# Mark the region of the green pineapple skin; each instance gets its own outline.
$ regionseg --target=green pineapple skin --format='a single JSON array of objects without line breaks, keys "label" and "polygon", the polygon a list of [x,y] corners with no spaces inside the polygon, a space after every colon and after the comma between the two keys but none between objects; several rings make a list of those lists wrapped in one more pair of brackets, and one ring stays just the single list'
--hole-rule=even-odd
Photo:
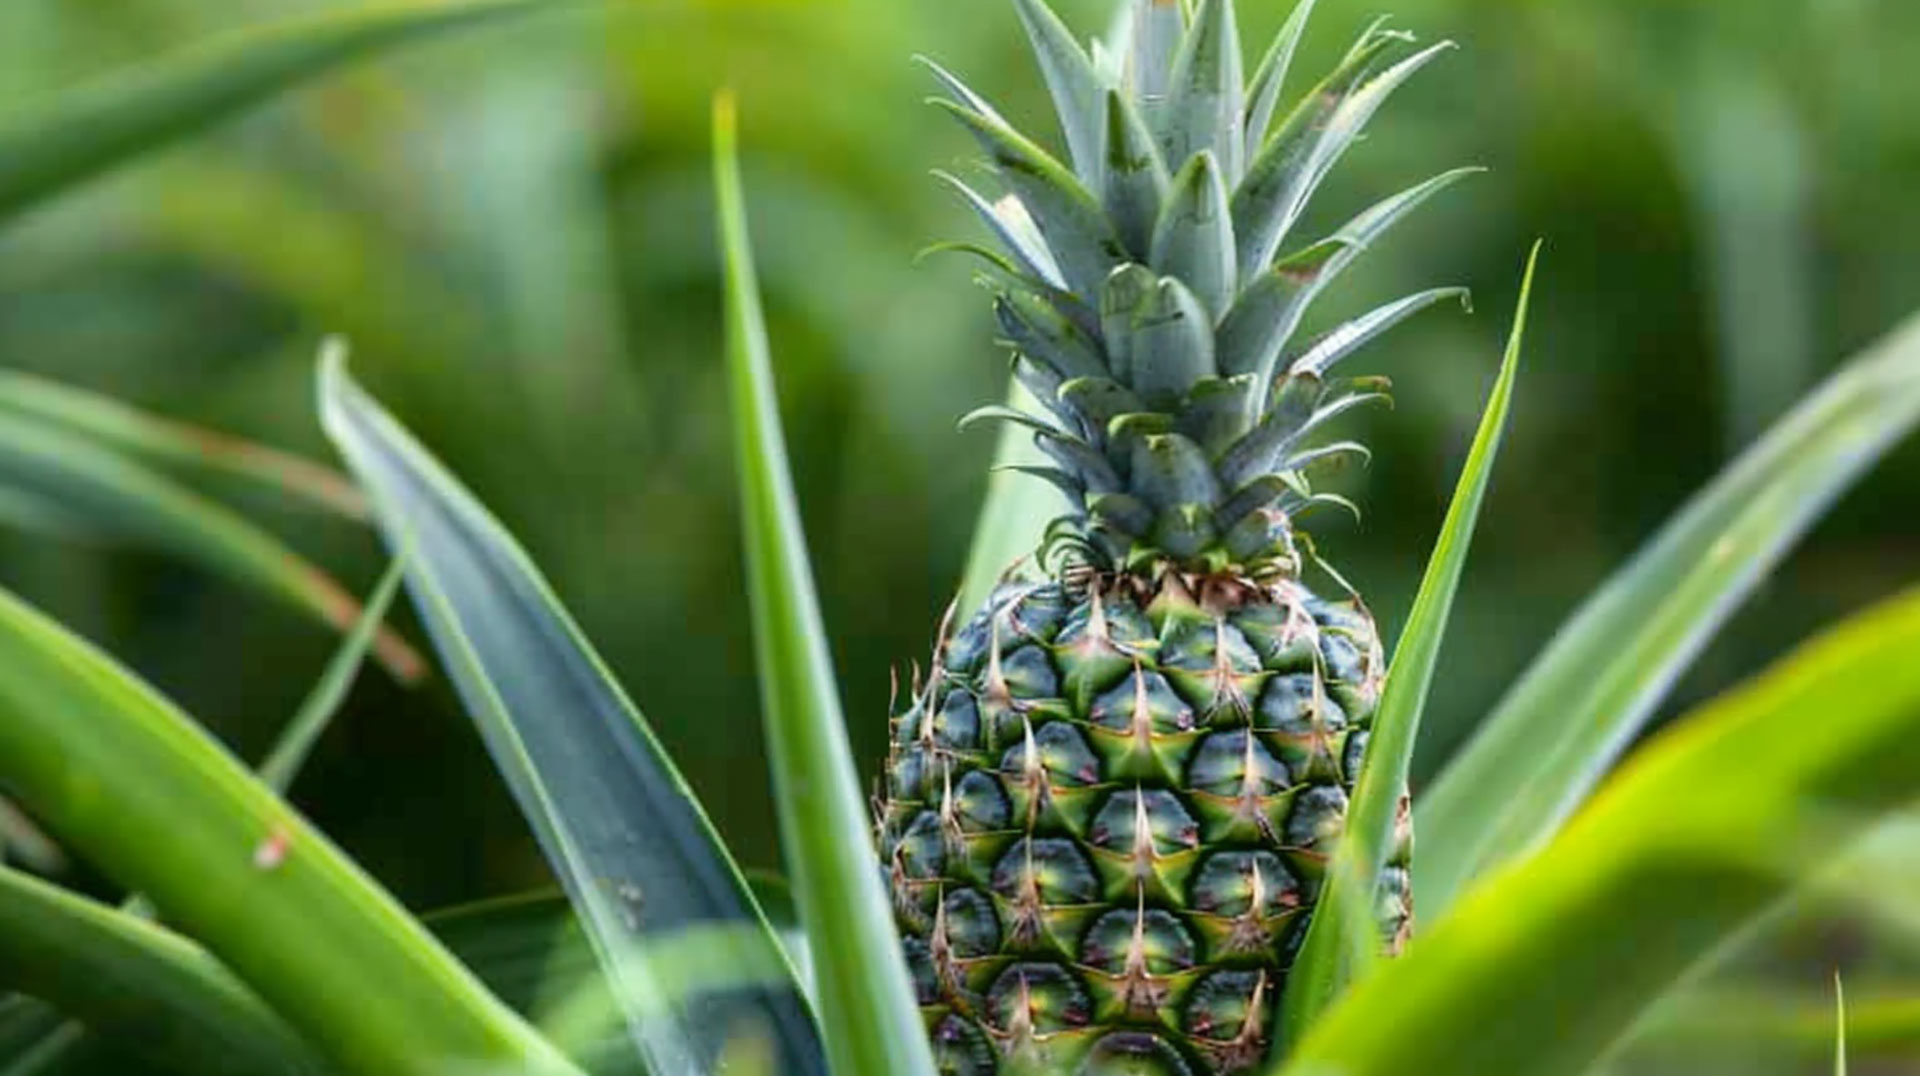
[{"label": "green pineapple skin", "polygon": [[[1324,602],[1295,580],[1119,574],[1006,585],[941,648],[894,726],[879,837],[920,1001],[942,1074],[1237,1074],[1258,1066],[1274,1037],[1273,1016],[1354,784],[1384,667],[1373,621],[1358,601]],[[1383,881],[1384,927],[1398,938],[1410,919],[1404,838]]]}]

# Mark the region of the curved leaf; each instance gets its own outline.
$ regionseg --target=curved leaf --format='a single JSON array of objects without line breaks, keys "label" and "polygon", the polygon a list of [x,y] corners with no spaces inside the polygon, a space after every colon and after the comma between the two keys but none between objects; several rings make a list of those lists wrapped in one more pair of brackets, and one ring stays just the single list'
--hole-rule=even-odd
[{"label": "curved leaf", "polygon": [[49,106],[0,130],[0,220],[128,159],[199,130],[291,86],[351,60],[428,35],[501,17],[556,6],[539,0],[467,0],[461,3],[382,3],[232,34],[55,97]]},{"label": "curved leaf", "polygon": [[[1581,1073],[1630,1031],[1647,1007],[1796,884],[1780,864],[1782,846],[1838,850],[1920,793],[1920,591],[1850,620],[1754,681],[1690,715],[1631,760],[1558,838],[1538,853],[1492,874],[1422,933],[1410,952],[1358,985],[1311,1030],[1286,1072],[1377,1076],[1479,1074],[1538,1076]],[[1809,713],[1820,714],[1819,736],[1806,735]],[[1382,1012],[1392,1013],[1392,1034],[1378,1033]]]},{"label": "curved leaf", "polygon": [[334,1060],[353,1069],[425,1076],[462,1064],[521,1066],[524,1071],[560,1075],[575,1071],[528,1027],[478,985],[397,903],[182,713],[104,655],[14,598],[0,591],[0,779],[57,837],[129,889],[149,895],[165,917],[201,942]]},{"label": "curved leaf", "polygon": [[146,413],[118,399],[17,370],[0,370],[0,409],[12,410],[85,434],[97,442],[162,463],[175,463],[212,473],[227,473],[287,493],[346,518],[366,519],[365,498],[343,474],[300,457],[213,430]]},{"label": "curved leaf", "polygon": [[685,934],[728,933],[732,961],[785,966],[785,959],[724,846],[645,720],[614,681],[523,550],[471,494],[346,374],[342,348],[332,347],[322,364],[320,386],[324,424],[367,489],[390,545],[408,549],[408,587],[466,706],[581,917],[616,990],[637,1047],[658,1072],[701,1071],[738,1035],[773,1035],[787,1073],[821,1072],[817,1033],[789,966],[785,985],[682,997],[655,976],[645,952]]},{"label": "curved leaf", "polygon": [[[253,587],[334,628],[348,630],[361,610],[358,602],[334,580],[263,529],[221,505],[74,430],[23,415],[0,413],[0,488],[47,500],[66,520],[100,534],[134,540],[198,564],[205,569]],[[398,635],[382,629],[376,640],[375,654],[396,677],[407,682],[418,680],[425,670],[421,657]]]},{"label": "curved leaf", "polygon": [[20,1051],[67,1045],[67,1017],[83,1019],[90,1030],[106,1035],[175,1072],[257,1074],[272,1072],[318,1075],[332,1071],[303,1039],[226,968],[191,942],[143,920],[96,903],[0,865],[0,983],[32,991],[59,1011],[21,999],[10,1023],[16,1029],[0,1052],[0,1062]]},{"label": "curved leaf", "polygon": [[1920,419],[1920,318],[1916,318],[1843,368],[1722,473],[1566,623],[1417,805],[1416,823],[1424,844],[1415,872],[1416,899],[1425,914],[1442,914],[1470,878],[1541,845],[1555,833],[1648,720],[1655,707],[1719,626],[1829,506]]},{"label": "curved leaf", "polygon": [[[353,629],[345,636],[321,677],[278,737],[257,772],[268,787],[284,796],[303,767],[313,747],[330,724],[362,664],[403,578],[403,563],[397,560],[376,586]],[[55,1021],[32,1052],[38,1065],[47,1065],[81,1043],[87,1030],[114,1031],[110,1025],[88,1030]],[[155,909],[145,897],[135,896],[122,903],[121,912],[135,920],[152,921]],[[1,1057],[10,1051],[0,1050]]]}]

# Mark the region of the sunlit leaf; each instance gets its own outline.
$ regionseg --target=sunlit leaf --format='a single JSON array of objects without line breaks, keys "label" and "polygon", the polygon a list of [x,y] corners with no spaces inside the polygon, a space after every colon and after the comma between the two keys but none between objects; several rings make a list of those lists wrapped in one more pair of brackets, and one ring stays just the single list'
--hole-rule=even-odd
[{"label": "sunlit leaf", "polygon": [[0,983],[29,989],[58,1009],[25,998],[14,1001],[0,1037],[0,1062],[30,1052],[44,1065],[51,1051],[67,1049],[74,1040],[69,1017],[83,1019],[90,1028],[176,1072],[321,1074],[332,1070],[300,1037],[233,974],[197,946],[171,932],[0,865]]},{"label": "sunlit leaf", "polygon": [[1415,868],[1416,900],[1425,916],[1443,914],[1468,880],[1549,840],[1643,727],[1679,675],[1787,551],[1868,468],[1920,421],[1920,319],[1915,319],[1845,366],[1700,493],[1564,625],[1472,739],[1415,806],[1422,851]]},{"label": "sunlit leaf", "polygon": [[[1538,852],[1489,874],[1438,920],[1430,920],[1409,952],[1354,987],[1308,1034],[1286,1072],[1378,1076],[1481,1074],[1540,1076],[1581,1073],[1626,1036],[1650,1005],[1794,886],[1776,860],[1819,814],[1818,847],[1842,848],[1920,793],[1920,622],[1920,591],[1854,618],[1748,684],[1683,719],[1628,762],[1559,836]],[[1805,735],[1808,713],[1820,714],[1820,736]],[[1392,1034],[1378,1034],[1382,1012],[1392,1013]]]},{"label": "sunlit leaf", "polygon": [[425,1076],[458,1064],[507,1064],[557,1076],[574,1070],[522,1022],[470,978],[393,899],[181,712],[106,656],[8,594],[0,594],[0,780],[59,839],[127,888],[151,896],[167,921],[194,936],[334,1060],[353,1069]]},{"label": "sunlit leaf", "polygon": [[0,128],[0,220],[142,153],[191,134],[283,90],[354,59],[433,34],[502,17],[557,6],[537,0],[468,0],[458,3],[405,2],[372,4],[231,34],[57,96],[29,115]]}]

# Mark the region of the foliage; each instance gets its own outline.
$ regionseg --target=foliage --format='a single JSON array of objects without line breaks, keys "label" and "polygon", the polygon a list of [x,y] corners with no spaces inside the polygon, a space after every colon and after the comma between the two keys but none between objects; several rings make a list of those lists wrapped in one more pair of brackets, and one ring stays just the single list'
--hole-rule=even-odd
[{"label": "foliage", "polygon": [[[932,116],[905,111],[914,46],[989,72],[1040,10],[870,1],[823,7],[729,0],[629,11],[523,3],[354,6],[313,16],[289,0],[247,5],[248,26],[122,71],[132,41],[192,39],[228,20],[158,0],[94,13],[34,2],[0,11],[0,91],[31,106],[0,120],[0,356],[0,470],[1,566],[0,821],[0,877],[0,1071],[173,1071],[920,1072],[929,1067],[864,831],[862,765],[879,755],[882,663],[919,645],[961,567],[988,442],[955,440],[945,421],[1003,390],[970,298],[945,269],[902,274],[912,243],[958,225],[915,165],[961,152]],[[1504,282],[1521,235],[1550,233],[1522,395],[1488,328],[1426,328],[1382,436],[1365,529],[1323,536],[1405,622],[1389,688],[1393,767],[1379,770],[1289,1013],[1284,1073],[1683,1071],[1838,1071],[1920,1058],[1915,959],[1909,809],[1920,800],[1920,597],[1881,600],[1913,576],[1912,456],[1881,463],[1920,418],[1920,322],[1858,347],[1914,304],[1911,126],[1902,122],[1914,13],[1865,5],[1553,5],[1427,0],[1402,15],[1465,40],[1485,62],[1380,125],[1346,172],[1361,191],[1442,141],[1500,165],[1475,206],[1370,267],[1381,288],[1438,263]],[[1416,783],[1422,935],[1407,958],[1376,964],[1353,932],[1405,776]],[[396,420],[333,359],[322,367],[320,412],[356,480],[210,427],[313,448],[305,388],[317,328],[350,331]],[[1018,475],[1000,476],[974,529],[969,590],[1031,544],[1042,510]],[[369,521],[402,560],[417,619],[381,629],[393,575],[364,610],[313,563],[365,564]],[[452,733],[444,689],[347,688],[368,649],[403,683],[423,677],[410,632],[424,628],[502,779]],[[705,99],[721,75],[737,82],[747,127],[720,126],[721,265],[707,242]],[[306,691],[324,639],[256,597],[350,634],[258,776],[233,757]],[[1701,492],[1570,619],[1528,672],[1512,675],[1576,597],[1695,485]],[[1847,973],[1851,1003],[1811,1003],[1835,928],[1871,942]],[[558,880],[565,892],[420,917],[406,909]],[[795,887],[791,907],[749,883],[740,865],[774,861],[776,833]],[[1735,690],[1707,698],[1827,621],[1844,621]],[[343,63],[441,36],[447,45],[341,73]],[[722,395],[731,390],[738,482],[726,477]],[[1487,383],[1498,385],[1481,435],[1456,467]],[[311,752],[316,776],[293,806],[287,786]],[[522,840],[495,785],[505,785],[536,841]],[[1819,387],[1819,357],[1858,352]]]}]

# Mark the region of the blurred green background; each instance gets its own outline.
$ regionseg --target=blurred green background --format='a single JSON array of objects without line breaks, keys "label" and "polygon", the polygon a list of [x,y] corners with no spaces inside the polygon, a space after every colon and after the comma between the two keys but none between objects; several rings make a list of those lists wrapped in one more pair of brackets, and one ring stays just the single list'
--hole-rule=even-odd
[{"label": "blurred green background", "polygon": [[[973,147],[928,107],[920,51],[957,70],[1024,126],[1053,131],[1009,4],[982,0],[681,0],[584,13],[571,5],[355,67],[10,222],[0,233],[0,363],[110,392],[145,407],[325,457],[310,391],[316,343],[325,332],[351,336],[359,372],[520,535],[666,740],[745,862],[776,860],[738,554],[705,141],[709,95],[729,84],[741,95],[748,183],[800,493],[858,752],[882,753],[890,669],[922,656],[959,573],[993,445],[988,432],[954,433],[955,418],[1000,393],[1005,367],[968,265],[915,252],[978,227],[928,169],[964,167]],[[1393,234],[1318,313],[1322,322],[1431,283],[1472,285],[1480,313],[1431,313],[1374,349],[1369,366],[1396,379],[1399,407],[1355,422],[1377,463],[1346,481],[1366,520],[1323,522],[1318,540],[1392,627],[1403,617],[1494,371],[1527,244],[1548,240],[1517,412],[1456,615],[1417,771],[1428,774],[1563,616],[1700,484],[1820,377],[1920,304],[1920,5],[1897,0],[1402,0],[1396,23],[1465,46],[1397,97],[1336,175],[1308,223],[1323,228],[1426,175],[1465,162],[1493,168]],[[107,546],[0,531],[0,580],[129,662],[249,754],[262,748],[317,674],[333,641],[292,615],[165,558]],[[345,846],[417,907],[535,885],[545,870],[445,685],[407,692],[370,674],[294,795]],[[1676,693],[1675,709],[1751,671],[1807,632],[1920,576],[1920,446],[1908,445],[1875,471],[1743,612]],[[31,113],[42,95],[241,25],[336,7],[321,0],[10,0],[0,6],[0,122]],[[244,490],[219,490],[363,590],[381,563],[370,535]],[[1292,88],[1343,50],[1375,8],[1324,0]],[[1263,40],[1288,12],[1286,0],[1245,0],[1246,36]],[[1088,34],[1104,26],[1108,3],[1060,4]]]}]

